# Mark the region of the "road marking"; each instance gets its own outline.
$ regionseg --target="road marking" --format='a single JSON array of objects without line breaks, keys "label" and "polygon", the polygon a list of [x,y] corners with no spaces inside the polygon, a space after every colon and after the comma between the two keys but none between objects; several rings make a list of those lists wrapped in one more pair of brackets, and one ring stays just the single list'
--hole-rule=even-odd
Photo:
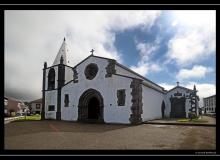
[{"label": "road marking", "polygon": [[53,125],[49,123],[50,128],[54,131],[56,132],[54,133],[56,133],[60,136],[64,138],[66,138],[61,134],[60,130]]}]

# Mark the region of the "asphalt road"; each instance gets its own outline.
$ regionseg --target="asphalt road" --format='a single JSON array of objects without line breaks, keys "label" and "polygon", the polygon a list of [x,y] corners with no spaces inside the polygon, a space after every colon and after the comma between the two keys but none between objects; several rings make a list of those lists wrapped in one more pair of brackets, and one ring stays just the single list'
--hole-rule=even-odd
[{"label": "asphalt road", "polygon": [[5,125],[5,149],[70,149],[144,149],[146,150],[151,149],[161,150],[166,149],[176,150],[180,149],[199,150],[205,150],[216,149],[216,127],[189,126],[167,125],[158,125],[144,124],[135,126],[129,125],[107,124],[86,124],[62,121],[44,120],[46,121],[34,121],[12,122]]}]

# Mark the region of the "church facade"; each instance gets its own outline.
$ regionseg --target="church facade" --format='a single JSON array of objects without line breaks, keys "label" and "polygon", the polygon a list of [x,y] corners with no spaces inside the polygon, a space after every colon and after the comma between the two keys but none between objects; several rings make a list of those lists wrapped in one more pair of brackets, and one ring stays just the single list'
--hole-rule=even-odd
[{"label": "church facade", "polygon": [[[42,97],[43,95],[42,119],[52,119],[69,121],[90,122],[113,123],[132,124],[136,124],[155,119],[168,118],[177,118],[188,117],[188,113],[193,109],[197,113],[198,107],[197,105],[193,108],[190,98],[191,93],[196,92],[196,87],[192,90],[178,85],[171,90],[167,91],[162,87],[117,62],[116,60],[97,56],[92,54],[73,67],[67,65],[67,54],[69,54],[65,38],[52,66],[48,67],[46,62],[44,63],[43,76],[43,84]],[[197,100],[194,102],[198,103]]]}]

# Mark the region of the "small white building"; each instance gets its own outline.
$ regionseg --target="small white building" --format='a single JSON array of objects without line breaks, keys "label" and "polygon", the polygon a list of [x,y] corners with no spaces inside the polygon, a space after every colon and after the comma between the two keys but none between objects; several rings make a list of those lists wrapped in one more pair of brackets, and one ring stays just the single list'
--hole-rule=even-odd
[{"label": "small white building", "polygon": [[38,114],[40,114],[42,110],[42,98],[29,102],[30,106],[29,108],[31,113]]},{"label": "small white building", "polygon": [[179,118],[188,117],[191,105],[187,98],[193,90],[182,87],[178,85],[169,91],[164,90],[164,88],[124,66],[113,59],[96,56],[92,54],[73,67],[67,65],[67,60],[69,52],[65,39],[64,40],[61,47],[52,66],[48,67],[46,62],[44,63],[43,76],[43,88],[42,111],[42,119],[53,119],[69,121],[74,121],[114,123],[135,124],[150,120],[168,117]]},{"label": "small white building", "polygon": [[205,114],[216,113],[216,95],[213,95],[205,98],[203,98],[204,112]]}]

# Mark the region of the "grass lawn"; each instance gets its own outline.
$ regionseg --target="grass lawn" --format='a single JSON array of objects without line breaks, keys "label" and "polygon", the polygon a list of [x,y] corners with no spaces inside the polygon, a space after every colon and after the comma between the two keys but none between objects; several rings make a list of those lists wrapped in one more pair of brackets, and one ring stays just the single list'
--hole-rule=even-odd
[{"label": "grass lawn", "polygon": [[198,123],[206,123],[209,121],[202,119],[196,118],[192,119],[192,120],[191,122],[189,118],[183,118],[176,121],[181,122],[185,122]]},{"label": "grass lawn", "polygon": [[32,120],[30,121],[35,120],[33,121],[37,120],[41,120],[41,115],[37,114],[36,115],[28,116],[25,117],[25,116],[18,119],[18,121],[29,121]]}]

